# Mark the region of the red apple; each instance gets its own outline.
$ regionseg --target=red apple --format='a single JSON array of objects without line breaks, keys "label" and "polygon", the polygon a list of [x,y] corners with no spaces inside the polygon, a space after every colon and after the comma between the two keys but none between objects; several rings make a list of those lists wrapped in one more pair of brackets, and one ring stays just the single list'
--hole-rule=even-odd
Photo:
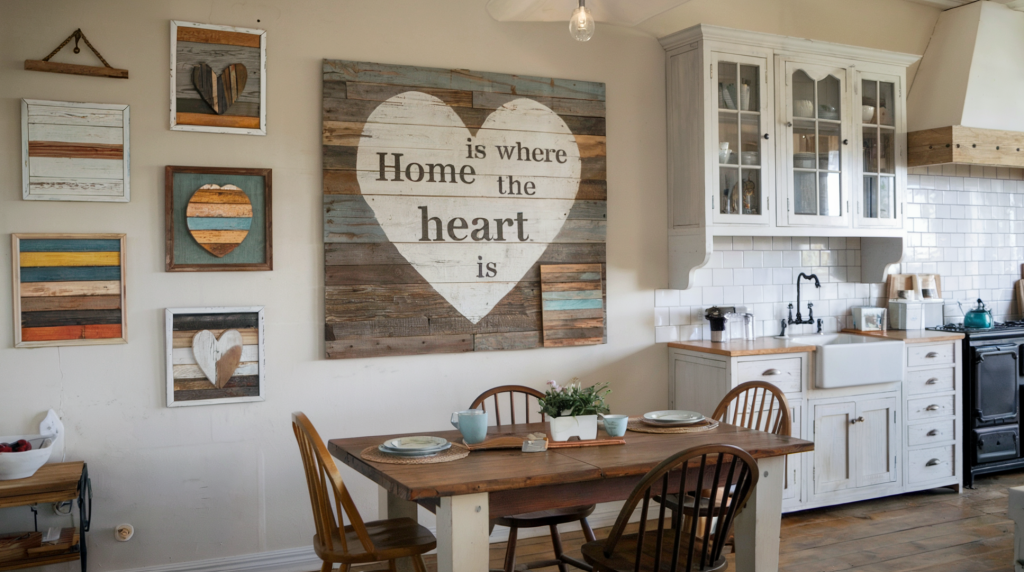
[{"label": "red apple", "polygon": [[0,443],[0,453],[13,452],[13,449],[10,444],[6,443]]},{"label": "red apple", "polygon": [[13,445],[14,452],[22,452],[29,451],[33,448],[27,440],[21,439],[16,442]]}]

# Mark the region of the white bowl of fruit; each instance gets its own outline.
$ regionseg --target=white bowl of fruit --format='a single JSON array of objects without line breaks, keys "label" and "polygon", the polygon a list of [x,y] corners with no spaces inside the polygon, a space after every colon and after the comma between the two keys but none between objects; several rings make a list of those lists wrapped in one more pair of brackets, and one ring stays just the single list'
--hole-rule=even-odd
[{"label": "white bowl of fruit", "polygon": [[0,436],[0,480],[11,480],[31,477],[50,457],[53,440],[52,436],[44,435],[17,435],[15,436]]}]

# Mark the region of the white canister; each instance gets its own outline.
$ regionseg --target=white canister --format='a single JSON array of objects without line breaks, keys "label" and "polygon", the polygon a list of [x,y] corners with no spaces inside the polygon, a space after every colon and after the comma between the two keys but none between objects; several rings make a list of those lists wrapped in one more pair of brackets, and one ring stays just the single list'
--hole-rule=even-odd
[{"label": "white canister", "polygon": [[940,299],[930,299],[926,298],[921,301],[923,309],[922,317],[923,327],[927,328],[934,327],[938,327],[944,325],[944,302]]},{"label": "white canister", "polygon": [[905,300],[899,299],[891,299],[889,302],[889,324],[891,329],[906,330],[920,330],[923,326],[923,303],[916,301]]}]

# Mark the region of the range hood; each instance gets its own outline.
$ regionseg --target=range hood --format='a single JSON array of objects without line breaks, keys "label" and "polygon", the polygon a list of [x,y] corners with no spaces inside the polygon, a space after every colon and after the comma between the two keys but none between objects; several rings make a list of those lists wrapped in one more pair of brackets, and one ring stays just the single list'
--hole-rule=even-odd
[{"label": "range hood", "polygon": [[983,0],[942,12],[908,95],[908,163],[909,167],[953,163],[1005,167],[1024,167],[1024,14],[999,3]]}]

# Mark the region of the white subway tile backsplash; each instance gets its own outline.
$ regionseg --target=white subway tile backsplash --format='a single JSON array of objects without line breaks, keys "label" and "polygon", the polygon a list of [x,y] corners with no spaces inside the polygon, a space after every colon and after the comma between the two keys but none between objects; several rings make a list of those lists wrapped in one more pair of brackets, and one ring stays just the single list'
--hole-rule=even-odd
[{"label": "white subway tile backsplash", "polygon": [[766,268],[778,268],[783,266],[782,261],[782,252],[777,251],[763,252],[763,266]]},{"label": "white subway tile backsplash", "polygon": [[679,306],[679,291],[675,290],[655,290],[655,306],[658,307]]},{"label": "white subway tile backsplash", "polygon": [[670,322],[670,313],[678,308],[660,307],[655,307],[655,326],[658,327],[671,325]]},{"label": "white subway tile backsplash", "polygon": [[727,251],[723,253],[723,268],[739,268],[743,267],[743,253],[740,251]]},{"label": "white subway tile backsplash", "polygon": [[763,259],[764,253],[759,251],[745,251],[743,254],[744,267],[753,268],[761,268],[763,265]]},{"label": "white subway tile backsplash", "polygon": [[738,268],[733,270],[733,284],[737,286],[755,285],[754,278],[754,269],[748,268]]},{"label": "white subway tile backsplash", "polygon": [[772,237],[753,237],[753,249],[757,251],[767,251],[773,249],[773,241]]}]

